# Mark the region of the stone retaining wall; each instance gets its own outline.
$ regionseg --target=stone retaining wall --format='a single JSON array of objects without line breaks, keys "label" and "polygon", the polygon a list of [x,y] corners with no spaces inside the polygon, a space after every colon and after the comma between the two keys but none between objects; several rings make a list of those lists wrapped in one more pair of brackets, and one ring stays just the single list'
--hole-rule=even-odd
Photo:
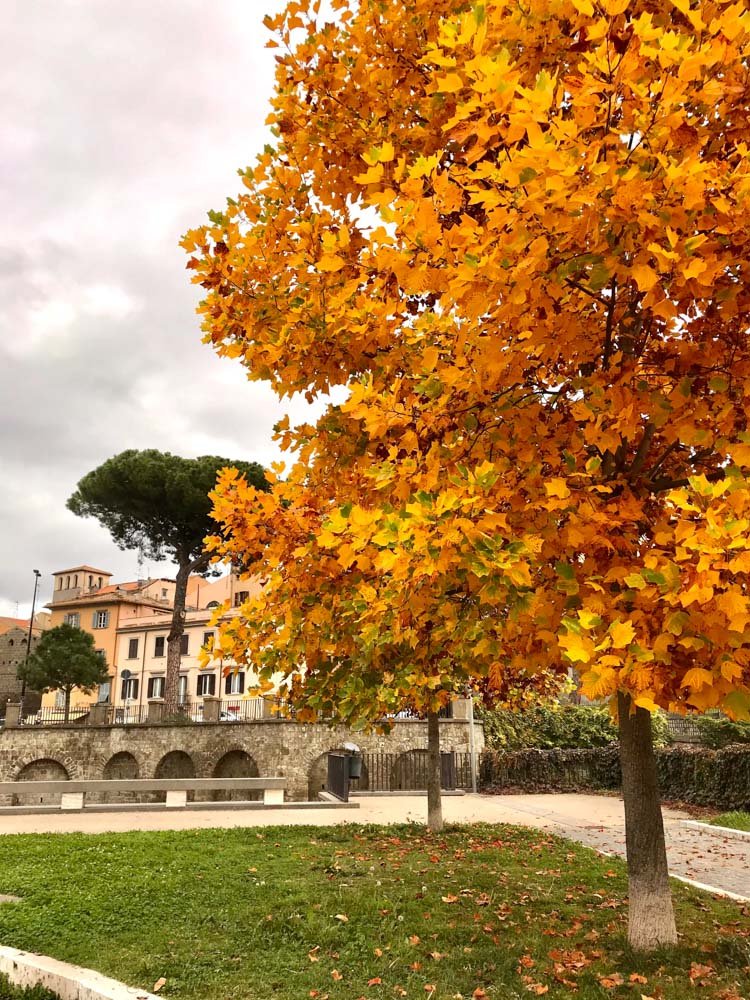
[{"label": "stone retaining wall", "polygon": [[[331,727],[321,724],[301,724],[287,720],[272,719],[246,723],[167,725],[70,726],[6,728],[0,731],[0,781],[52,778],[160,777],[214,777],[246,768],[249,776],[283,776],[289,780],[288,798],[302,801],[315,792],[322,759],[329,751],[341,748],[346,741],[355,742],[365,752],[398,754],[427,748],[426,723],[416,720],[396,720],[389,734],[355,734],[343,727]],[[441,721],[442,750],[469,751],[469,724],[464,718]],[[475,724],[476,752],[482,751],[484,744],[482,726]]]}]

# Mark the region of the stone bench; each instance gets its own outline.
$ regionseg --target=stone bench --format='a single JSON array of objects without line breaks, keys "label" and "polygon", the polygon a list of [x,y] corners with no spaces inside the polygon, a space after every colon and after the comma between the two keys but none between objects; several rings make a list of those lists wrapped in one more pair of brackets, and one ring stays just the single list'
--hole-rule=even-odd
[{"label": "stone bench", "polygon": [[[60,809],[67,811],[78,811],[84,808],[86,793],[153,792],[166,792],[166,808],[185,808],[187,804],[187,794],[191,791],[243,791],[252,792],[263,791],[263,805],[283,805],[287,779],[279,777],[256,778],[238,778],[200,778],[53,780],[0,782],[0,795],[22,795],[32,793],[59,793],[61,797]],[[222,803],[215,803],[219,808]]]}]

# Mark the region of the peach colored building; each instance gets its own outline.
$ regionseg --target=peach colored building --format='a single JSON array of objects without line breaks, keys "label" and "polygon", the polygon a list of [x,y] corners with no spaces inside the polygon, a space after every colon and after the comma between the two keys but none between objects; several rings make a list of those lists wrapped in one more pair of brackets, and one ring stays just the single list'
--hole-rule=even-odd
[{"label": "peach colored building", "polygon": [[[111,584],[111,573],[86,565],[82,565],[53,573],[54,587],[51,602],[46,606],[50,612],[50,627],[68,623],[91,633],[97,649],[104,653],[111,679],[96,692],[73,691],[71,705],[88,704],[93,701],[110,701],[111,687],[116,675],[117,629],[128,621],[149,614],[161,620],[170,620],[175,584],[173,580],[165,579],[148,580]],[[43,696],[42,708],[54,707],[59,699],[57,692],[49,692]]]}]

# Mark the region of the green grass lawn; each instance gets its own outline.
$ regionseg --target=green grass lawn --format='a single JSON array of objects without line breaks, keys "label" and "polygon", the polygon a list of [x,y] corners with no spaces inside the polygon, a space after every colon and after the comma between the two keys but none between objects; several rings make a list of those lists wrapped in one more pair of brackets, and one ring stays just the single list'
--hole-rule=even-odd
[{"label": "green grass lawn", "polygon": [[678,1000],[689,997],[729,1000],[750,997],[750,914],[735,903],[719,901],[675,884],[681,946],[647,958],[633,956],[626,947],[625,866],[580,846],[532,830],[485,826],[455,828],[433,837],[416,826],[397,827],[269,828],[101,835],[9,836],[0,838],[0,892],[22,895],[24,902],[0,906],[0,942],[90,966],[138,987],[151,988],[162,976],[166,981],[159,995],[196,1000],[357,1000],[525,998],[530,996]]},{"label": "green grass lawn", "polygon": [[743,831],[750,831],[750,813],[737,811],[723,813],[710,821],[712,825],[727,827]]}]

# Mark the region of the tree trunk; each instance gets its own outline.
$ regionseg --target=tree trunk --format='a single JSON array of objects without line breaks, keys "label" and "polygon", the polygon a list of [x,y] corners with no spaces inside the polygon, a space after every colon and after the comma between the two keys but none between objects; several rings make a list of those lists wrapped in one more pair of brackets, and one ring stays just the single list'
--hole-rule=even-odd
[{"label": "tree trunk", "polygon": [[625,810],[626,840],[629,886],[629,942],[636,951],[651,951],[661,946],[677,944],[677,936],[669,880],[665,841],[652,736],[651,715],[647,710],[637,707],[632,715],[630,695],[620,692],[618,696],[619,729],[623,795]]},{"label": "tree trunk", "polygon": [[194,564],[181,562],[176,577],[176,583],[171,628],[167,638],[167,656],[164,701],[164,717],[176,715],[178,711],[179,678],[181,661],[181,642],[185,626],[185,608],[188,579]]},{"label": "tree trunk", "polygon": [[427,802],[428,806],[428,829],[433,832],[440,832],[443,828],[441,793],[441,766],[439,716],[437,712],[430,712],[427,716],[428,744]]},{"label": "tree trunk", "polygon": [[65,695],[64,702],[64,722],[69,723],[70,713],[71,687],[64,687],[64,694]]}]

